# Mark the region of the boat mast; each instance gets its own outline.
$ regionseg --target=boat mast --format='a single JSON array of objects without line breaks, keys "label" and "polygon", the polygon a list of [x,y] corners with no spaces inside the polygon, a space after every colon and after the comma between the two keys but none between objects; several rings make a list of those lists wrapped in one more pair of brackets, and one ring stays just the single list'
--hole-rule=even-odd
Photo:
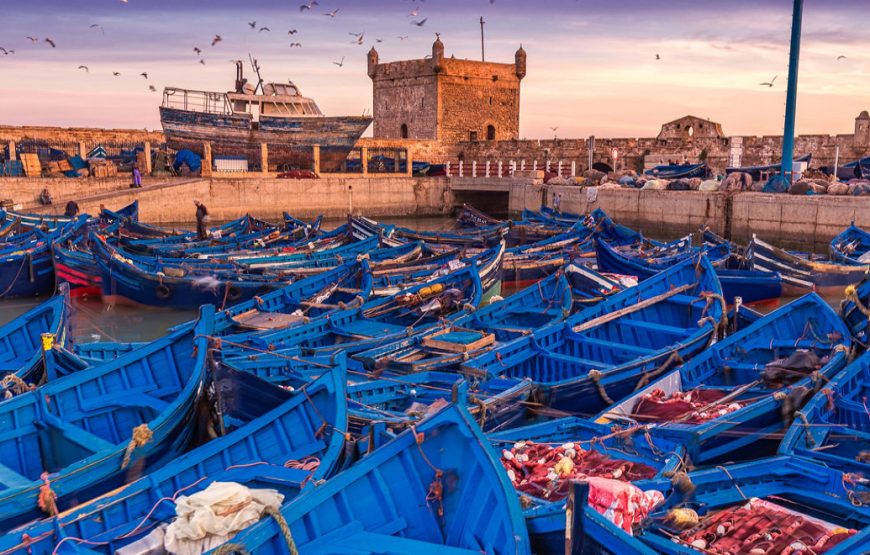
[{"label": "boat mast", "polygon": [[258,90],[264,93],[263,84],[263,80],[260,74],[260,67],[256,59],[253,59],[251,54],[249,52],[249,59],[252,66],[258,78],[258,82],[254,92],[256,95]]},{"label": "boat mast", "polygon": [[781,176],[787,185],[793,183],[794,174],[793,167],[795,126],[799,60],[803,4],[803,0],[794,0],[791,36],[787,95],[783,141]]}]

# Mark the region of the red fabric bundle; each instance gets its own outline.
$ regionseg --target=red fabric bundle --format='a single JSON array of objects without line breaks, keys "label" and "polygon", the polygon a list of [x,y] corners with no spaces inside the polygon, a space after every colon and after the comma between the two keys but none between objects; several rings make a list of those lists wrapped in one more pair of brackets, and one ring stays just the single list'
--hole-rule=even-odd
[{"label": "red fabric bundle", "polygon": [[681,534],[680,539],[687,544],[707,552],[725,555],[762,554],[808,555],[824,553],[856,533],[856,530],[848,530],[761,499],[753,498],[744,504],[728,508],[705,518],[702,524]]},{"label": "red fabric bundle", "polygon": [[696,424],[708,421],[738,410],[745,405],[735,400],[729,403],[715,404],[719,399],[724,398],[729,392],[715,389],[694,389],[687,392],[678,391],[669,395],[660,388],[656,388],[649,393],[642,396],[636,404],[633,410],[634,415],[641,421],[672,421],[682,418],[685,423]]}]

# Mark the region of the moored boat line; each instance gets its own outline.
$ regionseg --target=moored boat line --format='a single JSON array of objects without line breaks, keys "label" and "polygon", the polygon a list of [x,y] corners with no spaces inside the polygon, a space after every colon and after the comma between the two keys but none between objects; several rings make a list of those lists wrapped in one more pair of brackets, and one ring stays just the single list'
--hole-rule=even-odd
[{"label": "moored boat line", "polygon": [[[3,213],[0,223],[12,293],[19,284],[66,282],[78,293],[154,306],[198,308],[200,314],[154,342],[71,344],[68,288],[0,329],[4,357],[0,421],[8,424],[0,442],[0,553],[152,553],[194,549],[198,552],[415,552],[562,553],[569,542],[596,553],[756,553],[771,546],[796,552],[853,553],[870,538],[866,353],[870,292],[861,259],[861,230],[850,228],[832,246],[833,262],[821,263],[756,241],[745,248],[708,233],[663,244],[596,212],[586,215],[526,211],[519,220],[500,220],[467,205],[460,216],[464,229],[425,232],[354,216],[332,231],[288,215],[277,225],[247,216],[212,229],[207,238],[137,222],[137,205],[91,218],[45,220],[25,214]],[[849,286],[839,314],[813,293],[763,316],[746,310],[741,303],[777,296],[802,279],[810,289]],[[196,539],[186,536],[200,509],[215,519]],[[502,283],[523,288],[502,299]],[[225,529],[239,510],[252,516]],[[34,261],[47,252],[48,272]]]}]

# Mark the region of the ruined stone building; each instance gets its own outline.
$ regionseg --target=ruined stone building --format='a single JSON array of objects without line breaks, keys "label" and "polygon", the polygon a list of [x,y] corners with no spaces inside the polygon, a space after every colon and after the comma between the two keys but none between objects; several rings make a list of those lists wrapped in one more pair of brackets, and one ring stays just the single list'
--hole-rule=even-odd
[{"label": "ruined stone building", "polygon": [[433,140],[451,144],[467,141],[504,141],[517,140],[519,131],[520,83],[526,73],[526,52],[521,48],[516,52],[514,64],[464,60],[445,56],[444,46],[439,37],[433,44],[431,57],[421,59],[381,63],[377,52],[373,47],[368,55],[368,73],[373,83],[374,139],[404,139]]}]

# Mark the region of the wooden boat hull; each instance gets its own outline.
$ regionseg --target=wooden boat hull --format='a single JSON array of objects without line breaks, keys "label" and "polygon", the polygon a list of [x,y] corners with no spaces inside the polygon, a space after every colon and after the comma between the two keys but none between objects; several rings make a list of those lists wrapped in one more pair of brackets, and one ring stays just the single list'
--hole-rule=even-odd
[{"label": "wooden boat hull", "polygon": [[[185,491],[186,496],[201,490],[216,481],[255,482],[257,473],[250,470],[256,466],[282,480],[282,492],[289,497],[298,492],[306,481],[326,479],[339,469],[345,435],[333,431],[346,429],[347,414],[344,393],[345,374],[339,368],[310,383],[304,392],[293,394],[261,382],[253,377],[219,368],[213,382],[214,393],[211,401],[222,420],[242,423],[236,429],[184,454],[165,466],[115,491],[70,510],[55,519],[36,522],[0,538],[0,552],[36,555],[50,555],[62,539],[71,551],[83,543],[89,553],[112,553],[150,533],[159,520],[170,521],[174,516],[173,506],[157,502],[161,492]],[[320,463],[315,471],[283,468],[284,462],[301,460],[315,456]],[[29,539],[22,542],[25,533]],[[272,484],[259,487],[276,487]]]},{"label": "wooden boat hull", "polygon": [[312,147],[319,144],[321,151],[321,172],[338,171],[350,151],[371,123],[372,118],[351,116],[333,117],[272,117],[261,114],[259,124],[255,127],[249,115],[236,115],[214,114],[160,107],[161,122],[169,147],[177,150],[188,149],[202,157],[204,143],[211,143],[213,155],[225,154],[244,155],[250,160],[260,161],[262,144],[269,144],[269,165],[286,165],[296,168],[309,169],[313,160]]},{"label": "wooden boat hull", "polygon": [[[387,552],[432,555],[439,553],[478,553],[483,549],[495,555],[529,554],[529,541],[518,500],[479,430],[464,410],[451,406],[432,416],[412,430],[408,430],[322,485],[310,488],[280,509],[300,552],[346,553],[374,548]],[[278,553],[286,550],[283,537],[273,521],[263,520],[232,537],[231,542],[243,544],[252,554]]]},{"label": "wooden boat hull", "polygon": [[768,272],[778,272],[783,278],[783,293],[787,295],[796,295],[814,291],[823,294],[840,294],[844,287],[860,282],[865,276],[870,266],[834,263],[804,259],[753,237],[747,251],[747,257],[753,269]]},{"label": "wooden boat hull", "polygon": [[[71,332],[69,328],[69,294],[67,286],[61,286],[57,295],[0,327],[0,377],[13,375],[29,385],[38,386],[45,380],[45,369],[43,355],[45,347],[42,342],[42,334],[49,333],[54,335],[53,344],[61,348],[66,348],[71,340]],[[10,398],[16,389],[14,383],[5,383],[0,386],[0,400],[8,394]]]},{"label": "wooden boat hull", "polygon": [[[723,460],[744,460],[763,456],[778,439],[767,437],[784,429],[784,418],[793,418],[793,413],[799,405],[799,400],[787,401],[787,394],[802,390],[815,391],[845,366],[851,345],[846,327],[833,310],[818,295],[810,294],[782,307],[709,348],[668,375],[656,381],[598,415],[596,421],[603,424],[648,424],[653,437],[664,437],[685,445],[692,461],[699,464],[714,464]],[[655,414],[638,410],[642,399],[655,397],[660,391],[664,396],[681,395],[684,400],[691,392],[716,394],[729,401],[710,401],[697,411],[709,415],[697,423],[679,418],[696,416],[696,412],[688,412],[672,418],[657,420]],[[767,366],[801,351],[811,351],[818,356],[821,366],[805,373],[792,370],[785,384],[778,383],[784,378],[765,378]]]},{"label": "wooden boat hull", "polygon": [[822,465],[859,476],[870,477],[870,463],[859,455],[870,447],[870,415],[865,408],[867,387],[870,382],[870,354],[864,353],[825,385],[825,392],[817,394],[800,410],[805,417],[794,420],[778,448],[781,455],[792,455],[813,460]]},{"label": "wooden boat hull", "polygon": [[[687,475],[692,485],[692,507],[700,508],[700,516],[709,518],[718,510],[745,505],[748,500],[764,499],[798,512],[801,520],[814,517],[822,519],[842,531],[855,530],[858,532],[823,552],[827,555],[847,555],[863,552],[870,541],[870,511],[864,506],[854,506],[851,500],[857,496],[867,495],[867,485],[850,485],[842,473],[793,457],[776,457],[749,463],[735,464],[691,472]],[[672,537],[681,532],[665,524],[666,515],[672,508],[685,506],[686,494],[672,487],[669,479],[657,482],[656,489],[670,492],[662,506],[648,517],[644,531],[637,537],[658,553],[669,555],[697,555],[698,550],[684,543],[676,543]],[[770,532],[778,524],[782,531],[788,530],[790,524],[767,518],[759,522],[770,524]],[[733,523],[742,526],[757,517],[747,516],[747,522]],[[764,539],[760,533],[754,536],[757,542]],[[790,533],[784,538],[788,543],[792,537]]]},{"label": "wooden boat hull", "polygon": [[[0,442],[4,468],[4,489],[0,490],[0,531],[46,516],[38,507],[37,499],[43,482],[38,475],[46,471],[51,490],[56,494],[57,508],[62,511],[124,484],[131,474],[146,468],[156,468],[174,459],[186,448],[193,433],[192,420],[206,373],[207,337],[211,335],[213,308],[205,306],[195,327],[187,326],[151,344],[105,364],[47,383],[40,389],[20,395],[0,404],[0,422],[27,421],[27,425],[18,426]],[[130,443],[134,428],[145,423],[151,433],[148,441]],[[18,456],[20,448],[28,459]],[[30,448],[12,447],[23,443]]]},{"label": "wooden boat hull", "polygon": [[711,340],[724,315],[724,307],[716,298],[721,295],[720,284],[709,261],[703,255],[700,260],[687,259],[649,279],[571,317],[563,324],[556,324],[536,330],[533,334],[512,341],[463,364],[463,372],[478,376],[497,376],[516,379],[530,378],[540,386],[543,402],[551,407],[577,414],[593,414],[631,393],[640,382],[649,380],[703,349]]}]

